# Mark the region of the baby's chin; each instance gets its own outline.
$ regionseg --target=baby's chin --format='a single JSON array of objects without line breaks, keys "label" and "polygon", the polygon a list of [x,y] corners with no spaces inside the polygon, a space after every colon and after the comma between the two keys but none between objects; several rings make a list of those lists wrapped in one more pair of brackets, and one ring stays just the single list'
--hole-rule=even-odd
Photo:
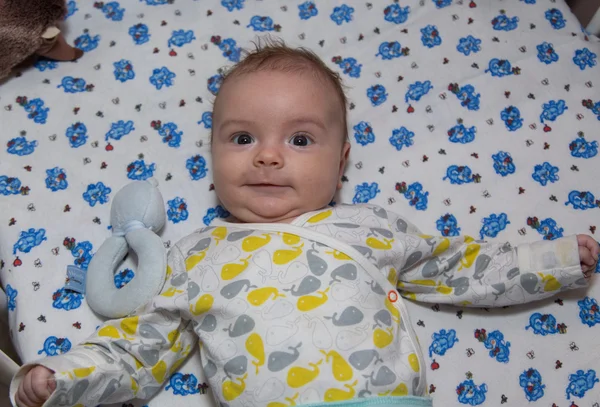
[{"label": "baby's chin", "polygon": [[302,214],[320,208],[308,208],[304,205],[296,204],[287,200],[275,198],[259,198],[251,200],[253,202],[245,202],[229,211],[239,222],[248,223],[289,223]]}]

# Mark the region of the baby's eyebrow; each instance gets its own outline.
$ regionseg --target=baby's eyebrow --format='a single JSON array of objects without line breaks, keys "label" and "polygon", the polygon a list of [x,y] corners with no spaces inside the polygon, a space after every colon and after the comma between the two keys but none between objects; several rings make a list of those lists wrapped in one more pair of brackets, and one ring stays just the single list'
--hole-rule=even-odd
[{"label": "baby's eyebrow", "polygon": [[325,124],[320,120],[316,118],[308,116],[304,117],[297,117],[290,120],[287,123],[295,125],[299,125],[309,123],[314,125],[325,131],[326,129]]}]

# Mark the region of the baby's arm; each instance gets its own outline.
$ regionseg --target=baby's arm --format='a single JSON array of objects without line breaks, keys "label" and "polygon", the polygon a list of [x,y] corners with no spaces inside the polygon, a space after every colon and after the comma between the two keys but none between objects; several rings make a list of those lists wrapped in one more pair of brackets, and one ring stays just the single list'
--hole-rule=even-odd
[{"label": "baby's arm", "polygon": [[176,245],[171,251],[168,258],[167,280],[161,293],[130,317],[108,321],[83,343],[63,355],[44,358],[22,367],[11,382],[11,401],[21,406],[56,406],[93,405],[122,402],[134,398],[148,399],[159,390],[163,384],[185,359],[195,345],[197,338],[192,329],[192,323],[183,317],[181,307],[187,307],[187,273],[185,269],[184,258]]},{"label": "baby's arm", "polygon": [[392,230],[396,232],[397,245],[404,253],[398,265],[397,287],[403,296],[419,301],[477,307],[500,306],[511,305],[533,301],[548,297],[566,289],[584,287],[587,283],[581,267],[577,237],[572,236],[551,241],[544,241],[512,247],[509,243],[502,244],[479,241],[469,237],[434,237],[423,235],[413,226],[400,218],[390,221]]}]

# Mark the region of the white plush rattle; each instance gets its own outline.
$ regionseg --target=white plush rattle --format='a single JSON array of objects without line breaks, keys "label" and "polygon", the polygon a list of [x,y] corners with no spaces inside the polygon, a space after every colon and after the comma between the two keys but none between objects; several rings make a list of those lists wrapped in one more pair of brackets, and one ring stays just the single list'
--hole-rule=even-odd
[{"label": "white plush rattle", "polygon": [[[156,234],[165,226],[166,216],[163,199],[157,187],[158,183],[153,177],[145,181],[135,181],[125,186],[114,196],[111,208],[111,222],[113,235],[102,244],[91,260],[86,274],[86,298],[91,309],[100,315],[111,318],[119,318],[130,314],[139,307],[145,304],[160,292],[165,282],[167,261],[165,248],[162,239]],[[119,289],[114,284],[114,274],[129,250],[135,252],[138,260],[134,278],[126,285]]]}]

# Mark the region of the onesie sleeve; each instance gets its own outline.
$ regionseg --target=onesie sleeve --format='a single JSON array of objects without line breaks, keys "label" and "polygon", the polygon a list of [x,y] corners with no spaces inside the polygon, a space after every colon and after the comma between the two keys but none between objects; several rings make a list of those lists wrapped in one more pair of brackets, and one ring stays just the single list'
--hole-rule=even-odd
[{"label": "onesie sleeve", "polygon": [[15,394],[24,375],[36,365],[42,365],[55,372],[57,388],[43,406],[72,406],[77,405],[94,406],[100,404],[118,403],[135,398],[146,399],[154,395],[183,362],[197,341],[191,321],[186,316],[188,279],[183,255],[176,245],[169,253],[166,282],[160,294],[126,318],[110,320],[98,328],[92,336],[63,355],[48,357],[33,362],[22,367],[13,378],[10,389],[11,402],[15,405]]},{"label": "onesie sleeve", "polygon": [[530,244],[524,244],[514,247],[509,243],[485,242],[468,236],[436,237],[422,234],[416,227],[397,215],[388,212],[390,226],[395,235],[396,265],[396,286],[404,297],[418,301],[476,307],[494,307],[511,305],[540,300],[565,290],[588,286],[580,265],[576,235],[549,241],[540,241]]}]

